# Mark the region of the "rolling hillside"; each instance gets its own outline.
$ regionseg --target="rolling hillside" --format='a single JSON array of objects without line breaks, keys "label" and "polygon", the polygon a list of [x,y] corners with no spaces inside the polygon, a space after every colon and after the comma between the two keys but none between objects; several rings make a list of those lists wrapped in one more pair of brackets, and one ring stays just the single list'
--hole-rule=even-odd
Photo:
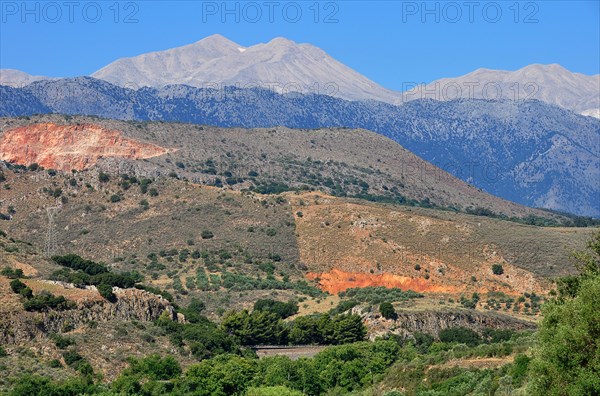
[{"label": "rolling hillside", "polygon": [[[57,242],[61,253],[74,253],[110,263],[115,269],[140,272],[155,285],[164,285],[181,298],[203,291],[217,292],[211,303],[218,304],[221,291],[245,290],[251,293],[235,298],[240,303],[256,297],[262,288],[281,289],[285,295],[317,296],[316,289],[304,281],[311,278],[321,289],[334,293],[356,286],[396,286],[428,292],[459,295],[465,292],[497,291],[509,294],[548,290],[548,278],[572,272],[568,257],[570,251],[580,248],[591,232],[584,228],[535,227],[504,220],[461,213],[458,209],[487,208],[505,216],[526,217],[557,224],[570,221],[565,217],[516,205],[485,194],[425,163],[391,141],[370,132],[342,129],[298,131],[283,128],[248,130],[205,127],[184,124],[134,123],[78,117],[66,122],[62,116],[45,116],[32,120],[1,120],[0,153],[12,154],[2,143],[15,134],[24,138],[27,156],[11,160],[30,166],[30,171],[9,165],[3,172],[2,224],[14,237],[44,249],[48,221],[44,208],[57,205],[61,207],[56,218]],[[131,155],[124,157],[116,147],[102,145],[101,158],[95,160],[101,135],[113,136],[114,145],[125,144]],[[62,165],[62,173],[32,168],[32,158],[44,158],[49,168],[55,160]],[[416,178],[406,170],[424,168],[437,172],[435,178]],[[61,139],[39,146],[32,144],[48,131]],[[161,156],[144,157],[136,146],[160,150]],[[491,273],[492,264],[502,264],[506,273],[502,278]],[[52,272],[42,267],[36,270],[46,277]],[[54,122],[52,129],[42,122]],[[61,148],[70,155],[62,157]],[[353,283],[351,277],[364,279]]]}]

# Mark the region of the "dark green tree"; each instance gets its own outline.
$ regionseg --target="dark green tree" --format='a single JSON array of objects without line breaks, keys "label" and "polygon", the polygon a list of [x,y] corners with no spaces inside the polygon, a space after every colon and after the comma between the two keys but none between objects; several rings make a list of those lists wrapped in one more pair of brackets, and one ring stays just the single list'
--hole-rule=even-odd
[{"label": "dark green tree", "polygon": [[396,320],[397,316],[396,312],[392,304],[388,302],[384,302],[380,304],[379,309],[380,312],[382,316],[386,319],[391,319]]},{"label": "dark green tree", "polygon": [[529,395],[600,395],[600,311],[598,307],[600,303],[600,231],[597,231],[588,246],[588,251],[574,254],[580,274],[574,277],[570,277],[559,282],[559,295],[555,300],[547,302],[542,309],[544,317],[541,323],[538,334],[538,344],[534,353],[529,376],[530,386]]}]

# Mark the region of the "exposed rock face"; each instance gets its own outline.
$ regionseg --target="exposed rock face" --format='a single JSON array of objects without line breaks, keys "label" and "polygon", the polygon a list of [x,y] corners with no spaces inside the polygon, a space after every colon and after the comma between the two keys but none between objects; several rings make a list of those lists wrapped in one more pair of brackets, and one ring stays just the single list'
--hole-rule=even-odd
[{"label": "exposed rock face", "polygon": [[67,328],[74,329],[84,326],[93,321],[97,322],[115,320],[129,320],[152,321],[157,319],[166,311],[173,321],[184,319],[176,313],[170,303],[161,297],[145,291],[136,289],[124,289],[114,288],[114,293],[118,299],[114,304],[104,300],[85,299],[77,302],[77,308],[65,311],[33,312],[16,311],[3,314],[0,320],[0,343],[9,344],[19,343],[63,331]]},{"label": "exposed rock face", "polygon": [[464,327],[479,332],[486,328],[520,330],[535,329],[535,323],[517,319],[506,315],[465,310],[441,311],[407,311],[397,310],[397,320],[383,318],[379,313],[371,312],[363,307],[354,307],[351,312],[361,315],[368,329],[368,335],[371,340],[386,334],[397,334],[405,337],[419,331],[437,337],[442,329],[457,327]]},{"label": "exposed rock face", "polygon": [[411,290],[419,292],[448,293],[453,293],[459,291],[456,287],[445,285],[434,284],[422,278],[413,278],[390,273],[374,274],[354,272],[347,272],[334,268],[330,272],[318,274],[316,273],[308,273],[306,277],[312,280],[319,278],[320,280],[319,284],[322,290],[326,291],[332,294],[336,294],[351,288],[359,288],[373,286],[383,286],[389,288],[399,288],[405,290]]},{"label": "exposed rock face", "polygon": [[119,131],[106,129],[100,126],[91,124],[73,125],[59,125],[51,123],[42,123],[18,128],[7,131],[0,137],[0,159],[8,162],[29,165],[36,163],[47,168],[69,171],[73,169],[78,170],[86,169],[94,165],[102,158],[144,159],[159,156],[170,150],[155,145],[123,137]]}]

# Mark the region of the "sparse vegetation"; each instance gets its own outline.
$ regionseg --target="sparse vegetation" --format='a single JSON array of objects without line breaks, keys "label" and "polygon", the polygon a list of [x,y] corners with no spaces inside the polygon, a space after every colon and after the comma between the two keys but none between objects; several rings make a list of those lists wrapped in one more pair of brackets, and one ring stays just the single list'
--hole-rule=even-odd
[{"label": "sparse vegetation", "polygon": [[17,268],[5,267],[0,271],[0,275],[4,276],[10,279],[15,279],[24,278],[24,274],[22,270],[22,269]]}]

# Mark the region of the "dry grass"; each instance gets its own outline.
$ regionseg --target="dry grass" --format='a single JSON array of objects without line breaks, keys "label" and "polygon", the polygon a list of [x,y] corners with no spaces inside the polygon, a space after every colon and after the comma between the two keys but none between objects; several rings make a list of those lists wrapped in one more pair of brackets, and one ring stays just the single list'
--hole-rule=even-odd
[{"label": "dry grass", "polygon": [[[549,291],[550,283],[545,279],[574,271],[569,259],[570,252],[584,247],[593,230],[586,229],[542,228],[493,219],[426,209],[374,204],[316,194],[290,195],[294,213],[302,212],[302,216],[296,216],[298,241],[301,259],[325,288],[336,291],[351,287],[374,285],[394,286],[428,292],[448,292],[452,293],[502,291],[509,294],[520,294],[527,292],[543,293]],[[501,264],[505,272],[501,275],[493,275],[491,268],[493,264]]]}]

